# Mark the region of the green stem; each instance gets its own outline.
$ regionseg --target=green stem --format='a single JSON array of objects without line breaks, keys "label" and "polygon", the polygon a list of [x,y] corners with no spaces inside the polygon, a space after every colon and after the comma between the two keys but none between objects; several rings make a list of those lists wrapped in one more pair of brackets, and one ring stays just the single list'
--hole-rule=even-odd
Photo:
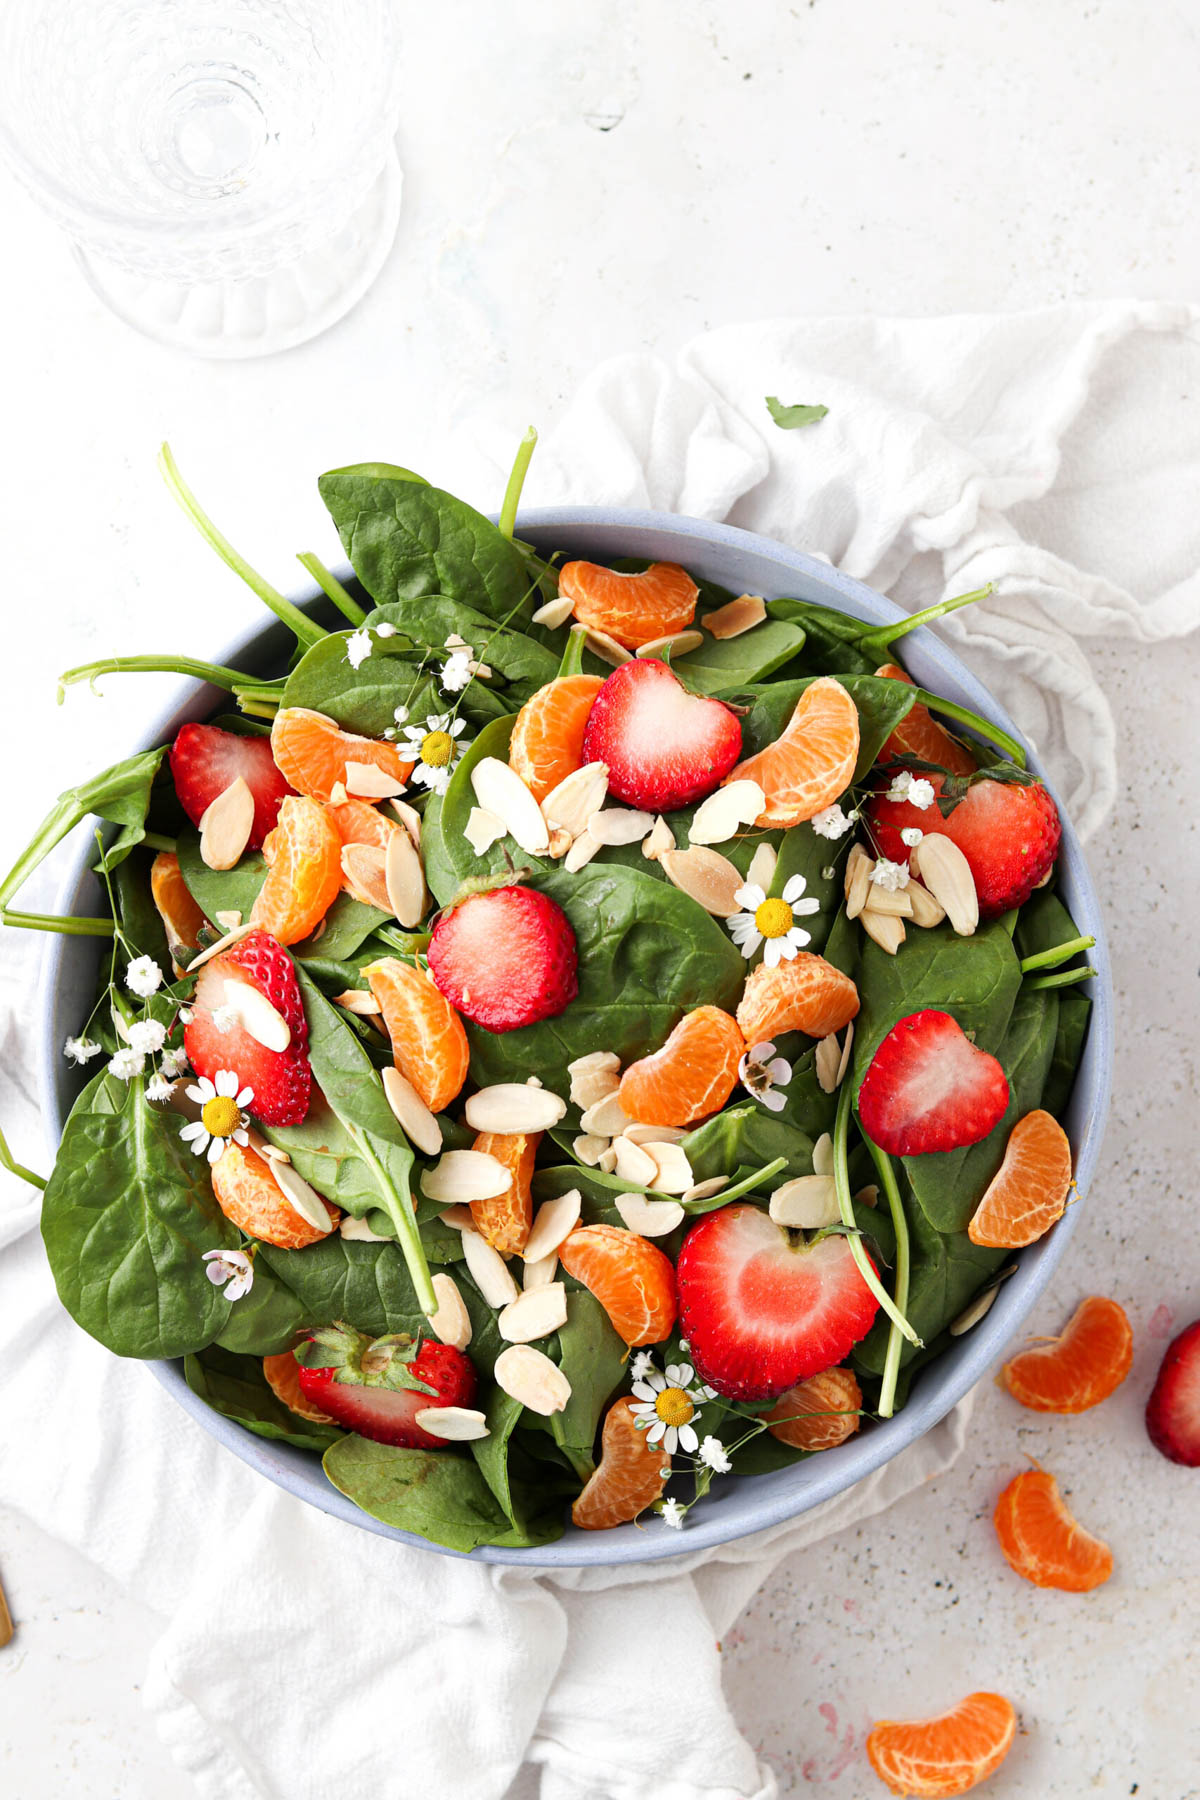
[{"label": "green stem", "polygon": [[1002,750],[1023,770],[1026,766],[1026,752],[1017,740],[997,726],[970,710],[918,687],[913,690],[915,700],[933,711],[955,720]]},{"label": "green stem", "polygon": [[269,697],[264,693],[246,693],[238,692],[238,710],[248,717],[273,721],[282,703],[282,697],[277,698]]},{"label": "green stem", "polygon": [[920,1349],[922,1342],[894,1300],[887,1293],[873,1267],[859,1237],[849,1186],[847,1148],[851,1102],[851,1083],[847,1079],[841,1086],[833,1136],[834,1174],[839,1210],[853,1258],[866,1284],[888,1317],[907,1340]]},{"label": "green stem", "polygon": [[170,491],[205,539],[227,565],[240,576],[263,602],[293,633],[300,644],[309,647],[321,641],[327,634],[253,568],[223,535],[205,512],[182,477],[169,446],[165,442],[160,448],[159,467]]},{"label": "green stem", "polygon": [[721,1207],[760,1186],[787,1166],[787,1158],[779,1157],[743,1178],[738,1182],[703,1200],[682,1203],[689,1216],[695,1216]]},{"label": "green stem", "polygon": [[48,1185],[45,1179],[16,1161],[12,1154],[2,1131],[0,1131],[0,1165],[16,1176],[42,1191]]},{"label": "green stem", "polygon": [[537,440],[537,430],[531,426],[527,430],[519,444],[505,492],[498,523],[498,528],[502,535],[511,540],[513,536],[520,497],[528,469]]},{"label": "green stem", "polygon": [[298,553],[298,560],[318,584],[326,595],[351,624],[362,625],[367,615],[343,585],[313,552]]},{"label": "green stem", "polygon": [[46,915],[20,912],[6,907],[0,907],[0,923],[9,927],[56,933],[69,936],[112,937],[116,929],[114,920],[97,917]]},{"label": "green stem", "polygon": [[226,667],[187,657],[168,655],[143,655],[134,657],[114,657],[75,667],[64,672],[58,678],[58,703],[62,705],[67,687],[85,681],[92,683],[100,676],[110,673],[151,672],[177,674],[208,683],[239,697],[260,695],[266,692],[281,692],[281,683],[275,680],[256,678]]},{"label": "green stem", "polygon": [[[910,1245],[907,1221],[891,1158],[869,1139],[864,1138],[880,1179],[880,1183],[888,1201],[896,1238],[896,1260],[894,1297],[897,1308],[903,1315],[907,1310],[910,1274]],[[878,1406],[879,1416],[886,1418],[893,1416],[896,1388],[900,1366],[902,1339],[897,1323],[893,1319],[890,1324]]]},{"label": "green stem", "polygon": [[415,1292],[420,1310],[428,1316],[436,1312],[438,1304],[433,1288],[414,1210],[408,1197],[400,1195],[384,1167],[371,1148],[365,1134],[352,1124],[342,1121],[379,1188],[383,1208],[393,1223]]},{"label": "green stem", "polygon": [[177,840],[159,833],[145,832],[141,843],[149,849],[171,853],[175,853],[177,849]]},{"label": "green stem", "polygon": [[1078,937],[1021,960],[1020,969],[1022,974],[1041,968],[1053,968],[1067,961],[1075,954],[1093,948],[1096,940],[1091,935]]},{"label": "green stem", "polygon": [[587,635],[586,628],[581,625],[573,624],[569,630],[558,673],[558,679],[581,674],[583,666],[583,659]]},{"label": "green stem", "polygon": [[1033,990],[1065,987],[1095,976],[1100,972],[1091,965],[1039,977],[1027,983],[1028,988]]},{"label": "green stem", "polygon": [[893,623],[867,632],[856,641],[863,651],[886,652],[897,638],[962,608],[987,598],[993,591],[993,584],[989,583],[980,588],[929,607]]}]

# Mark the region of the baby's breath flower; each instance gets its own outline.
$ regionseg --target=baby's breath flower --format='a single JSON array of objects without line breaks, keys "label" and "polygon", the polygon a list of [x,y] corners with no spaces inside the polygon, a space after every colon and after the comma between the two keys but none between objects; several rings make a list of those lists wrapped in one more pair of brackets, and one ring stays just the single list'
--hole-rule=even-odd
[{"label": "baby's breath flower", "polygon": [[716,1436],[709,1434],[702,1440],[698,1454],[700,1461],[717,1473],[729,1472],[732,1465],[728,1454],[721,1440]]},{"label": "baby's breath flower", "polygon": [[653,1358],[649,1351],[642,1349],[637,1352],[630,1366],[631,1379],[635,1381],[643,1380],[648,1372],[653,1366]]},{"label": "baby's breath flower", "polygon": [[899,891],[908,885],[909,873],[907,864],[891,861],[885,858],[880,858],[872,869],[869,879],[872,884],[887,891]]},{"label": "baby's breath flower", "polygon": [[131,1048],[122,1048],[115,1053],[107,1065],[109,1072],[120,1080],[127,1081],[141,1074],[145,1065],[145,1058],[143,1054]]},{"label": "baby's breath flower", "polygon": [[101,1052],[103,1046],[84,1037],[73,1038],[68,1036],[64,1044],[63,1053],[66,1058],[77,1065],[83,1065]]},{"label": "baby's breath flower", "polygon": [[147,1099],[152,1102],[164,1102],[170,1100],[174,1087],[174,1082],[157,1073],[148,1080],[145,1091]]},{"label": "baby's breath flower", "polygon": [[346,643],[346,658],[356,670],[371,653],[372,643],[370,631],[364,628],[349,634]]},{"label": "baby's breath flower", "polygon": [[469,649],[456,649],[448,656],[439,676],[439,684],[448,692],[459,692],[469,684],[472,678],[472,663]]},{"label": "baby's breath flower", "polygon": [[907,847],[914,848],[922,841],[924,834],[920,828],[912,827],[905,827],[900,834],[902,841]]},{"label": "baby's breath flower", "polygon": [[847,814],[840,805],[835,803],[825,808],[813,816],[810,822],[817,835],[831,840],[840,838],[851,828],[858,816],[857,810],[853,810]]},{"label": "baby's breath flower", "polygon": [[215,1028],[220,1034],[226,1034],[235,1028],[238,1023],[238,1012],[232,1005],[220,1005],[213,1010],[212,1021]]},{"label": "baby's breath flower", "polygon": [[160,1068],[162,1075],[172,1080],[182,1074],[186,1067],[188,1059],[186,1049],[182,1046],[165,1050],[161,1059]]},{"label": "baby's breath flower", "polygon": [[657,1509],[664,1523],[673,1529],[681,1530],[683,1526],[687,1508],[674,1498],[669,1498],[660,1502]]},{"label": "baby's breath flower", "polygon": [[916,777],[908,770],[902,770],[893,779],[885,797],[890,801],[906,802],[921,810],[927,809],[933,802],[936,796],[932,785],[927,779]]},{"label": "baby's breath flower", "polygon": [[162,983],[162,971],[155,959],[147,955],[142,955],[130,961],[125,976],[125,984],[130,991],[142,998],[148,998],[156,992]]},{"label": "baby's breath flower", "polygon": [[131,1024],[128,1029],[127,1040],[131,1049],[144,1054],[154,1054],[162,1048],[166,1035],[166,1027],[155,1020],[142,1020]]},{"label": "baby's breath flower", "polygon": [[376,635],[380,638],[389,638],[396,634],[396,626],[388,621],[383,621],[375,626]]}]

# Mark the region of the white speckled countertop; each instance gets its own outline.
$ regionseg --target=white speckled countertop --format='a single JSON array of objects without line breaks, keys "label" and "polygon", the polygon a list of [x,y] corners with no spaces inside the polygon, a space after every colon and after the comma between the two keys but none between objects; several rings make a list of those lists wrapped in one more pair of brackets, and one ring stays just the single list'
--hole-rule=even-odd
[{"label": "white speckled countertop", "polygon": [[[206,366],[134,338],[92,299],[56,234],[1,176],[0,211],[13,255],[0,296],[7,401],[0,474],[8,505],[5,572],[6,764],[34,772],[6,792],[3,851],[24,840],[53,791],[123,748],[171,681],[110,684],[107,706],[78,693],[56,713],[52,678],[65,661],[153,645],[217,649],[249,616],[238,583],[223,578],[162,493],[153,454],[164,435],[231,538],[285,586],[291,548],[336,549],[312,487],[318,469],[377,454],[453,480],[449,438],[475,413],[511,428],[545,424],[595,360],[623,348],[673,349],[703,327],[768,314],[988,310],[1125,294],[1162,299],[1200,295],[1200,244],[1192,216],[1200,143],[1195,107],[1196,9],[1119,0],[924,0],[760,5],[604,0],[586,10],[527,0],[499,7],[466,1],[410,16],[403,132],[405,208],[395,254],[373,292],[344,325],[301,351],[260,363]],[[1113,1293],[1129,1308],[1139,1344],[1133,1374],[1110,1404],[1077,1420],[1038,1418],[986,1387],[963,1460],[933,1488],[783,1567],[724,1644],[736,1716],[791,1793],[854,1800],[878,1790],[860,1756],[865,1727],[882,1706],[921,1712],[973,1685],[1010,1693],[1026,1729],[989,1795],[1071,1800],[1087,1794],[1177,1800],[1200,1794],[1195,1481],[1148,1449],[1140,1410],[1165,1339],[1200,1308],[1200,1269],[1174,1231],[1198,1166],[1196,944],[1183,934],[1200,882],[1194,774],[1200,641],[1094,655],[1120,730],[1121,803],[1090,853],[1108,916],[1119,1010],[1114,1100],[1101,1178],[1060,1278],[1032,1327],[1054,1330],[1084,1291]],[[20,1631],[0,1660],[0,1788],[14,1800],[187,1800],[179,1777],[141,1715],[137,1685],[156,1619],[18,1517],[0,1515],[0,1566]],[[988,1520],[995,1495],[1028,1455],[1046,1463],[1118,1558],[1112,1582],[1080,1599],[1026,1587],[1002,1562]],[[20,1019],[4,1025],[4,1076],[22,1085]],[[35,588],[55,597],[54,622],[21,604]]]}]

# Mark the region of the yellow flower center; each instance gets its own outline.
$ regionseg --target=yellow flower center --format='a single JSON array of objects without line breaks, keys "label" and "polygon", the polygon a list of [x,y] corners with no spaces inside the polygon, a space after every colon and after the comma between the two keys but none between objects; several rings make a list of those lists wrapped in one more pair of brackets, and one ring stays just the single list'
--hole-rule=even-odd
[{"label": "yellow flower center", "polygon": [[764,938],[771,939],[782,937],[793,927],[793,915],[791,907],[782,899],[774,898],[764,901],[755,912],[755,926]]},{"label": "yellow flower center", "polygon": [[454,741],[449,732],[439,730],[428,733],[421,742],[420,751],[421,760],[429,767],[444,767],[449,763],[453,755]]},{"label": "yellow flower center", "polygon": [[666,1425],[678,1427],[689,1423],[694,1415],[695,1409],[685,1390],[675,1387],[667,1387],[658,1394],[655,1403],[656,1414]]},{"label": "yellow flower center", "polygon": [[206,1102],[202,1109],[201,1120],[206,1130],[214,1137],[230,1137],[240,1122],[240,1111],[234,1099],[220,1096]]}]

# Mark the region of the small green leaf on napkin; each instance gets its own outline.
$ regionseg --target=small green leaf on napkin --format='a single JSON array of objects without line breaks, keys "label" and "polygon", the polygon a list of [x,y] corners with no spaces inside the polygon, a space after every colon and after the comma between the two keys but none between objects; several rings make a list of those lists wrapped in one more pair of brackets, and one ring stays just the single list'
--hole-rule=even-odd
[{"label": "small green leaf on napkin", "polygon": [[804,404],[784,405],[776,396],[766,396],[765,403],[773,420],[782,429],[797,429],[814,423],[825,417],[829,409],[823,405],[808,405]]}]

